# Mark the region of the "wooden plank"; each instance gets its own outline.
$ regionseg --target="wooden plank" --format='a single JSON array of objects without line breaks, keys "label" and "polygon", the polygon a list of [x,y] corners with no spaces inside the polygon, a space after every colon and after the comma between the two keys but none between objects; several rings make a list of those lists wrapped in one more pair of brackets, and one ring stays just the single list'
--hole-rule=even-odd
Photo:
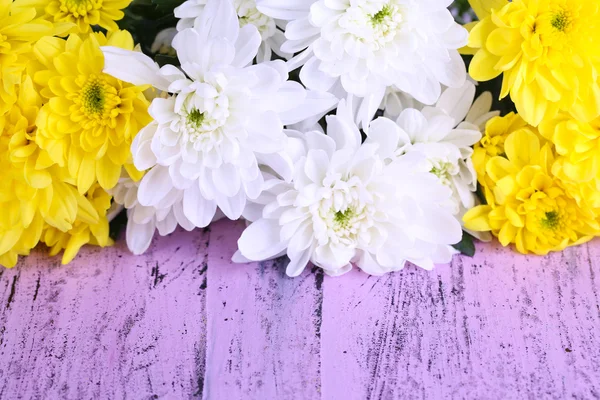
[{"label": "wooden plank", "polygon": [[475,258],[458,257],[451,267],[440,266],[432,273],[411,266],[398,274],[375,278],[355,271],[341,279],[325,279],[322,336],[322,391],[324,399],[461,398],[598,398],[600,394],[600,310],[599,302],[600,242],[544,257],[520,256],[496,245],[480,245]]},{"label": "wooden plank", "polygon": [[286,277],[282,261],[259,263],[244,265],[231,264],[230,259],[236,248],[236,242],[244,226],[243,222],[232,223],[223,221],[212,226],[209,254],[207,301],[208,326],[207,339],[207,367],[204,389],[205,399],[320,399],[320,334],[323,276],[321,272],[315,273],[308,271],[294,279]]},{"label": "wooden plank", "polygon": [[1,399],[20,398],[88,399],[97,398],[148,398],[168,396],[175,398],[201,396],[201,384],[204,373],[205,331],[205,297],[207,232],[199,231],[192,233],[177,232],[169,237],[157,239],[149,252],[140,258],[130,255],[122,241],[110,249],[85,248],[70,266],[59,266],[59,259],[49,259],[37,252],[12,270],[0,270],[0,395]]},{"label": "wooden plank", "polygon": [[452,266],[439,266],[433,273],[410,267],[401,272],[376,279],[355,271],[341,278],[325,278],[320,271],[308,271],[295,280],[285,277],[282,261],[237,266],[229,262],[244,223],[222,222],[215,224],[210,231],[180,232],[157,240],[149,253],[137,258],[128,254],[122,241],[113,249],[86,248],[71,266],[62,267],[37,252],[15,269],[0,271],[0,398],[100,398],[313,399],[471,398],[594,398],[600,396],[600,241],[543,258],[520,256],[494,245],[480,245],[476,258],[457,258]]}]

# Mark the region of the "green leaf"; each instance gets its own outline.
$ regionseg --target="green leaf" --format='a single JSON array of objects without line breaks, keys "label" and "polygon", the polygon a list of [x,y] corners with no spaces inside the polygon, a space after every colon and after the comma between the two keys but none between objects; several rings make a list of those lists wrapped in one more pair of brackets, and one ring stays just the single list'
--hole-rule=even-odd
[{"label": "green leaf", "polygon": [[184,2],[184,0],[151,0],[154,5],[155,3],[157,11],[158,10],[168,12],[172,12],[173,10]]},{"label": "green leaf", "polygon": [[475,251],[474,239],[471,235],[466,232],[463,232],[463,236],[462,241],[452,246],[462,254],[471,257],[475,255],[476,249]]}]

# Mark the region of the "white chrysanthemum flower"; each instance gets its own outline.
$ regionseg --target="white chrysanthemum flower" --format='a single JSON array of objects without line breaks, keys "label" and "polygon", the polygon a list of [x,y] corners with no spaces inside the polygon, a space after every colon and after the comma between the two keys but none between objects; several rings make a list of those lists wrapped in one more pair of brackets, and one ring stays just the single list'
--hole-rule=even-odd
[{"label": "white chrysanthemum flower", "polygon": [[[453,194],[454,214],[461,223],[465,212],[477,205],[477,197],[475,193],[477,186],[477,177],[471,159],[473,152],[472,146],[481,139],[481,132],[488,120],[500,113],[490,112],[492,98],[490,93],[485,93],[473,103],[475,95],[475,85],[467,81],[460,89],[450,88],[445,90],[435,107],[425,106],[404,94],[395,92],[388,94],[383,118],[379,118],[370,124],[368,141],[395,150],[388,155],[391,160],[409,153],[416,152],[423,154],[426,158],[434,175],[438,177],[439,182],[450,188]],[[476,235],[482,239],[487,239],[487,236]]]},{"label": "white chrysanthemum flower", "polygon": [[[127,209],[127,218],[126,240],[129,250],[136,255],[142,255],[149,247],[156,231],[162,236],[170,235],[179,226],[188,231],[192,231],[196,225],[188,219],[183,211],[183,191],[179,190],[172,191],[169,197],[164,199],[159,208],[143,206],[138,201],[139,182],[133,180],[124,172],[117,185],[108,192],[113,196],[115,210]],[[212,223],[224,217],[222,213],[217,212],[213,218]]]},{"label": "white chrysanthemum flower", "polygon": [[427,104],[434,104],[441,94],[441,84],[451,87],[460,87],[466,79],[465,65],[457,50],[467,44],[468,32],[456,22],[448,9],[449,0],[299,0],[257,0],[258,9],[265,14],[288,22],[285,33],[287,41],[282,45],[282,50],[291,53],[300,53],[289,62],[290,70],[303,65],[300,75],[301,80],[308,88],[339,93],[339,85],[348,93],[361,97],[372,96],[375,104],[380,104],[387,87],[394,86]]},{"label": "white chrysanthemum flower", "polygon": [[[288,59],[294,54],[285,53],[281,51],[281,46],[285,40],[284,32],[278,28],[278,21],[258,11],[256,7],[256,0],[221,0],[224,1],[232,1],[237,13],[239,20],[240,27],[250,24],[255,26],[260,34],[262,41],[257,54],[257,62],[260,63],[271,60],[272,52],[283,58]],[[192,28],[203,12],[208,0],[188,0],[173,10],[176,17],[180,19],[177,24],[177,30],[181,31],[188,28]]]},{"label": "white chrysanthemum flower", "polygon": [[126,235],[127,245],[131,252],[137,255],[143,254],[149,247],[156,229],[161,236],[165,236],[173,232],[178,224],[188,231],[190,231],[195,228],[194,224],[186,218],[183,212],[183,195],[182,191],[171,191],[169,198],[165,198],[160,207],[150,207],[141,205],[138,201],[139,182],[133,181],[127,174],[123,174],[116,187],[109,191],[114,197],[114,202],[126,208],[128,217]]},{"label": "white chrysanthemum flower", "polygon": [[402,156],[389,163],[384,162],[390,150],[373,143],[361,144],[361,134],[353,122],[350,110],[341,102],[336,116],[327,117],[327,135],[317,131],[308,132],[304,135],[291,133],[296,144],[290,154],[296,167],[291,183],[265,170],[265,191],[244,215],[253,221],[239,239],[239,250],[234,257],[235,261],[260,261],[287,254],[290,260],[286,273],[291,276],[298,276],[310,261],[330,275],[340,275],[350,270],[352,262],[367,273],[378,275],[403,268],[406,260],[429,270],[436,263],[448,263],[455,252],[449,245],[459,242],[462,234],[461,227],[452,214],[450,199],[451,191],[443,185],[429,172],[430,166],[418,152]]},{"label": "white chrysanthemum flower", "polygon": [[152,60],[142,54],[109,47],[104,48],[106,72],[122,80],[138,84],[152,84],[157,88],[174,95],[154,99],[149,109],[154,121],[139,133],[131,146],[135,166],[141,171],[149,170],[141,181],[137,195],[140,205],[162,209],[165,199],[172,198],[174,192],[181,192],[183,197],[183,213],[196,227],[204,227],[210,223],[219,207],[228,218],[236,219],[240,217],[248,198],[255,199],[262,190],[263,179],[258,164],[263,164],[275,170],[290,169],[290,162],[284,152],[287,138],[283,131],[283,125],[296,123],[331,108],[337,101],[333,96],[322,93],[307,92],[299,83],[289,81],[283,60],[251,66],[261,41],[259,33],[253,25],[239,26],[233,5],[228,1],[210,0],[194,29],[186,29],[177,34],[173,42],[183,70],[168,65],[160,69]]}]

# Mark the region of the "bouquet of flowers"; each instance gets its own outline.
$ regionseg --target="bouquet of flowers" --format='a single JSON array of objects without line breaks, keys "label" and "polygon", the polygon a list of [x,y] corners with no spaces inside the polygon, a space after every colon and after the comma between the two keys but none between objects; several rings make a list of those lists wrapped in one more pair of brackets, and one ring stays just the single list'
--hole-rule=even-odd
[{"label": "bouquet of flowers", "polygon": [[168,235],[179,226],[188,231],[206,227],[218,218],[248,221],[232,260],[240,263],[288,256],[287,275],[298,276],[310,262],[336,277],[355,267],[375,276],[402,269],[407,261],[428,270],[460,253],[474,254],[473,238],[488,241],[493,237],[522,253],[544,254],[588,241],[600,234],[600,2],[594,0],[388,0],[45,0],[1,0],[0,9],[0,264],[9,268],[41,242],[68,264],[83,245],[112,245],[110,221],[117,227],[126,217],[126,241],[135,255],[147,251],[155,234]]}]

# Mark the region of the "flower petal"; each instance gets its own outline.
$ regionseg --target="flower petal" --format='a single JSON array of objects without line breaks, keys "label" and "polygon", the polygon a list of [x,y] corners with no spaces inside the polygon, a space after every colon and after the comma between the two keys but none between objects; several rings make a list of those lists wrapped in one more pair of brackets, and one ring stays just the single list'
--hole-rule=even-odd
[{"label": "flower petal", "polygon": [[249,260],[256,261],[261,261],[271,259],[279,256],[286,249],[286,243],[280,241],[280,227],[276,220],[264,219],[260,219],[248,226],[244,231],[238,241],[239,250],[242,256]]}]

